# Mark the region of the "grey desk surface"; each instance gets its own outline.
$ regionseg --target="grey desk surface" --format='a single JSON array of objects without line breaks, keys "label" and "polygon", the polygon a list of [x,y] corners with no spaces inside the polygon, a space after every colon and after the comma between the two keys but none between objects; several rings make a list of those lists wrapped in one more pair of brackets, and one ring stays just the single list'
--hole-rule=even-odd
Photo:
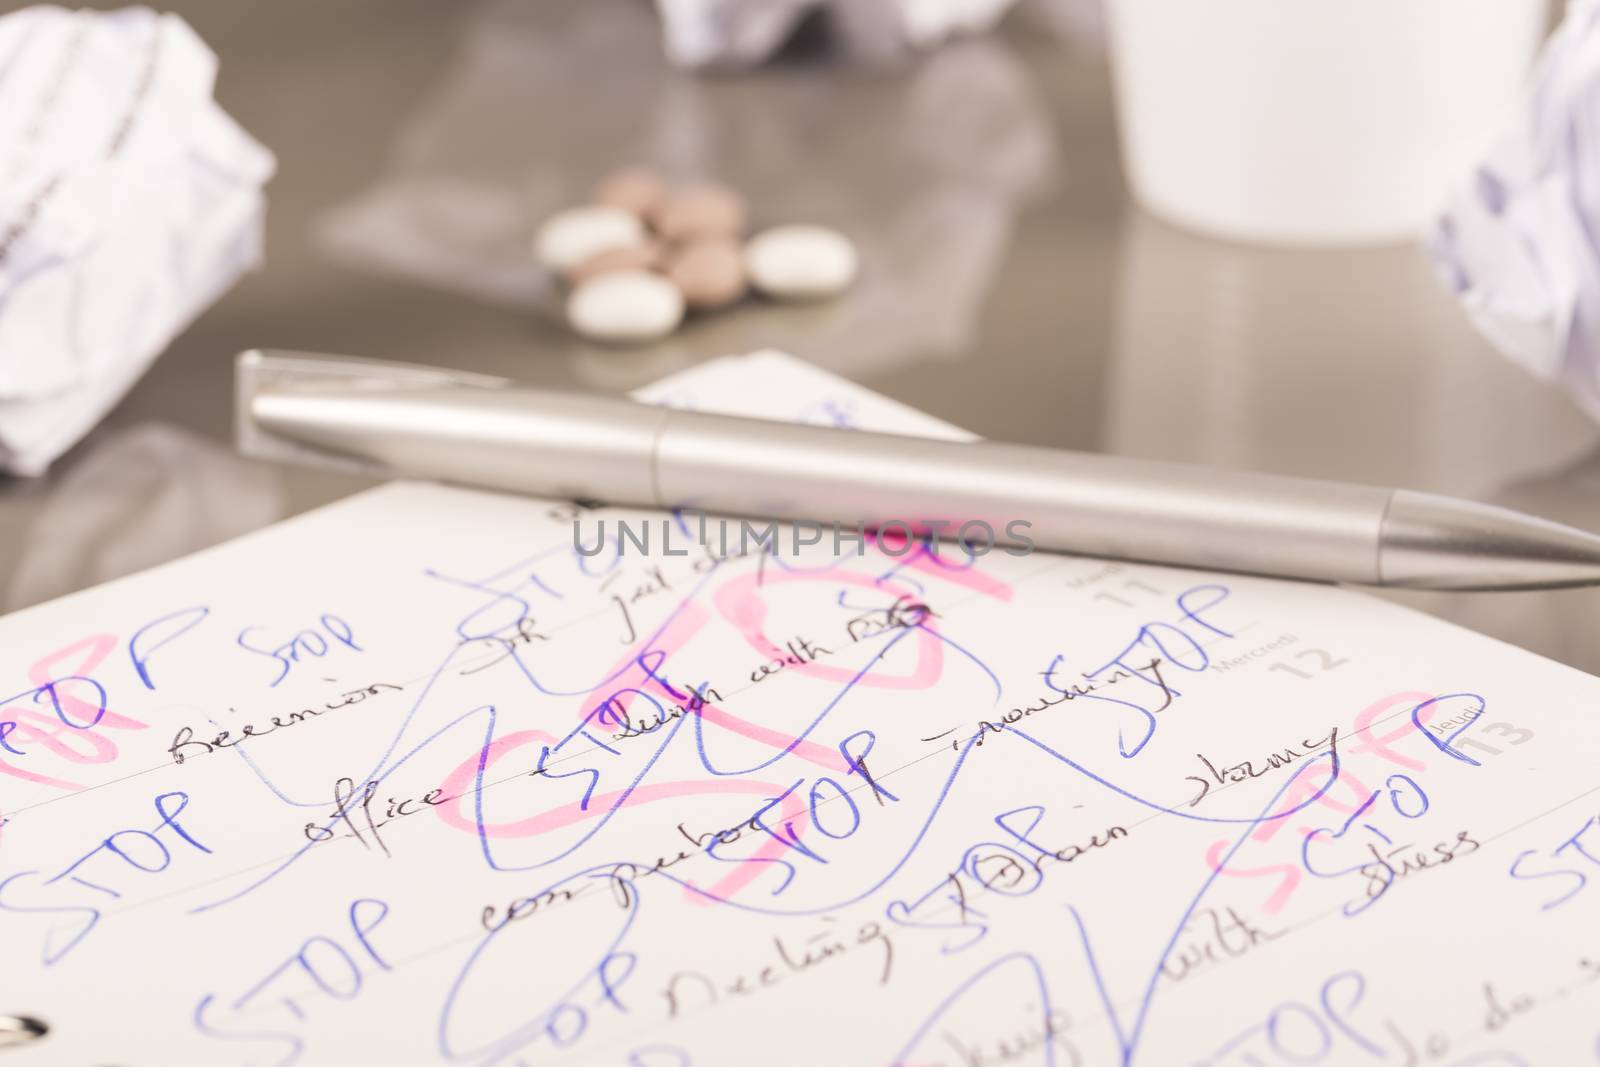
[{"label": "grey desk surface", "polygon": [[[1073,25],[1017,17],[996,37],[962,42],[908,65],[846,65],[818,43],[755,75],[699,78],[671,71],[659,57],[652,14],[640,0],[438,4],[432,0],[324,0],[312,6],[227,0],[168,0],[221,55],[220,100],[279,160],[267,222],[267,263],[191,327],[98,430],[40,481],[0,481],[0,595],[9,610],[166,560],[360,489],[360,479],[244,462],[229,451],[231,356],[249,346],[304,348],[462,366],[556,386],[618,392],[718,354],[776,345],[988,437],[1406,486],[1490,500],[1600,529],[1600,432],[1561,396],[1514,369],[1473,334],[1415,247],[1336,252],[1256,250],[1203,240],[1149,218],[1130,202],[1121,180],[1105,58]],[[661,346],[618,354],[577,342],[552,314],[553,295],[525,260],[531,226],[612,164],[650,160],[678,174],[731,178],[751,195],[758,219],[810,219],[838,224],[863,244],[867,274],[846,301],[806,310],[748,307],[692,325]],[[1397,599],[1589,670],[1600,670],[1600,646],[1590,639],[1600,591],[1401,597]]]}]

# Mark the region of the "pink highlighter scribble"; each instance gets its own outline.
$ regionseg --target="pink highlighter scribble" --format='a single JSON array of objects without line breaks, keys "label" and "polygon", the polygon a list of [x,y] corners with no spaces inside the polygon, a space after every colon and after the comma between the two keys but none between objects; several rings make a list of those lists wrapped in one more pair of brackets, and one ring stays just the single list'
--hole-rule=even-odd
[{"label": "pink highlighter scribble", "polygon": [[[741,779],[714,778],[638,785],[630,791],[618,790],[590,796],[587,805],[574,800],[519,820],[482,824],[482,833],[488,838],[509,839],[534,837],[603,816],[625,803],[636,806],[693,796],[726,795],[778,796],[785,789],[781,783]],[[477,835],[480,827],[475,817],[461,812],[462,802],[473,798],[479,761],[475,758],[459,766],[440,785],[450,802],[432,808],[448,826]],[[686,894],[695,901],[707,902],[707,898],[729,898],[744,888],[765,869],[760,861],[774,858],[790,847],[774,837],[734,870],[705,890],[685,889]],[[485,775],[502,758],[520,747],[555,743],[558,739],[542,730],[517,731],[490,744],[483,765]],[[799,799],[792,794],[782,799],[782,825],[797,837],[807,816]]]},{"label": "pink highlighter scribble", "polygon": [[[702,604],[691,602],[682,606],[659,633],[645,643],[643,652],[630,647],[604,676],[616,679],[642,675],[636,685],[623,685],[590,693],[575,710],[580,723],[620,729],[633,720],[632,709],[641,699],[656,698],[680,705],[692,695],[664,678],[660,668],[704,631],[713,616]],[[482,832],[489,838],[526,838],[557,830],[620,808],[694,796],[757,795],[774,798],[785,792],[781,783],[710,777],[651,784],[593,795],[584,806],[575,800],[518,820],[482,825]],[[895,582],[838,568],[817,571],[768,572],[731,577],[711,597],[719,615],[737,629],[749,645],[765,656],[777,657],[778,647],[764,632],[768,609],[761,592],[762,587],[799,581],[835,590],[841,583],[894,593]],[[916,662],[908,673],[868,672],[857,679],[858,670],[813,661],[791,669],[819,680],[883,688],[924,689],[935,685],[943,674],[943,644],[928,617],[918,624]],[[691,713],[711,725],[840,775],[850,773],[850,763],[835,749],[752,721],[704,700]],[[772,860],[793,846],[773,836],[708,889],[685,888],[686,896],[702,904],[729,898],[748,887]],[[943,565],[923,549],[901,565],[1006,602],[1012,599],[1013,587],[967,566]],[[480,831],[476,818],[462,813],[460,801],[472,796],[480,760],[477,754],[453,770],[440,787],[456,802],[433,809],[448,826],[475,834]],[[510,751],[527,745],[554,746],[561,740],[546,731],[526,730],[495,740],[482,755],[485,771]],[[804,805],[791,793],[780,802],[781,825],[798,842],[808,820]]]},{"label": "pink highlighter scribble", "polygon": [[[1313,802],[1345,816],[1356,812],[1373,791],[1350,771],[1347,760],[1353,756],[1373,754],[1409,771],[1425,770],[1426,763],[1395,751],[1390,745],[1405,736],[1416,734],[1410,714],[1402,716],[1395,728],[1380,736],[1373,733],[1376,722],[1400,708],[1418,708],[1417,719],[1424,724],[1435,715],[1434,695],[1416,691],[1406,691],[1387,696],[1369,705],[1356,716],[1353,735],[1357,740],[1348,747],[1340,746],[1341,763],[1338,781]],[[1262,906],[1267,913],[1280,912],[1301,883],[1304,874],[1298,864],[1280,864],[1251,868],[1234,866],[1218,869],[1230,842],[1219,840],[1210,844],[1205,857],[1206,866],[1228,878],[1278,878],[1278,882]],[[1313,774],[1299,777],[1281,799],[1282,810],[1292,810],[1309,801],[1322,787],[1323,779]],[[1284,827],[1288,819],[1278,818],[1259,825],[1250,836],[1255,842],[1270,842]],[[1336,798],[1334,789],[1341,787],[1348,800]],[[1300,824],[1296,829],[1303,834],[1311,832],[1311,828]]]},{"label": "pink highlighter scribble", "polygon": [[[39,746],[62,760],[80,764],[104,764],[116,759],[120,751],[115,742],[97,732],[102,729],[141,730],[148,724],[90,703],[71,693],[72,679],[88,677],[120,643],[114,635],[102,633],[79,639],[43,657],[30,666],[26,677],[36,687],[35,694],[50,693],[61,714],[8,707],[4,716],[17,724],[7,738],[16,746]],[[76,792],[88,786],[42,773],[21,769],[0,756],[0,773],[68,792]]]},{"label": "pink highlighter scribble", "polygon": [[[747,643],[761,654],[775,660],[783,658],[783,650],[765,631],[768,607],[761,593],[762,588],[797,582],[819,583],[831,587],[847,585],[912,597],[915,591],[889,578],[880,578],[838,567],[817,571],[766,571],[733,577],[717,590],[712,600],[720,615],[739,631]],[[944,645],[937,635],[936,617],[928,614],[918,624],[917,659],[908,672],[899,675],[875,670],[862,676],[856,684],[874,688],[923,689],[933,686],[942,677]],[[922,545],[896,569],[915,571],[1009,603],[1014,596],[1014,587],[969,565],[946,564]],[[812,661],[785,668],[821,680],[847,682],[856,677],[856,669]],[[884,540],[904,536],[892,531]]]},{"label": "pink highlighter scribble", "polygon": [[[769,659],[782,660],[784,651],[764,632],[768,609],[761,588],[801,581],[815,582],[820,580],[870,588],[881,588],[872,577],[844,570],[836,570],[817,574],[794,572],[761,575],[744,575],[724,583],[715,593],[713,601],[719,613],[740,632],[747,644]],[[931,630],[933,625],[930,617],[919,625],[928,629],[914,636],[917,658],[908,673],[898,674],[875,670],[862,675],[855,683],[865,687],[899,689],[927,689],[938,681],[943,671],[943,644]],[[815,660],[792,665],[785,669],[821,680],[845,683],[857,678],[858,668],[837,666]]]},{"label": "pink highlighter scribble", "polygon": [[[483,824],[482,831],[489,838],[529,838],[604,815],[617,808],[693,796],[753,794],[776,797],[785,790],[781,783],[712,777],[701,779],[639,785],[631,790],[615,790],[589,797],[587,805],[572,801],[515,821]],[[687,604],[650,645],[649,653],[626,652],[606,675],[622,679],[632,670],[644,676],[638,686],[592,692],[577,709],[580,722],[621,725],[629,705],[641,697],[631,690],[652,691],[673,702],[689,695],[670,686],[654,671],[639,661],[666,655],[687,645],[711,617],[701,605]],[[708,703],[695,712],[714,724],[782,750],[791,746],[796,756],[842,774],[848,766],[838,751],[749,723]],[[444,794],[456,801],[432,809],[449,827],[475,834],[480,830],[476,818],[461,812],[461,801],[473,797],[481,756],[475,755],[454,769],[441,784]],[[729,898],[746,887],[769,866],[761,862],[780,855],[791,846],[773,837],[735,869],[705,890],[684,889],[689,898],[706,904],[713,898]],[[482,754],[484,772],[510,752],[525,746],[555,746],[561,739],[543,730],[524,730],[494,740]],[[798,839],[807,820],[799,800],[790,794],[780,805],[784,827]]]}]

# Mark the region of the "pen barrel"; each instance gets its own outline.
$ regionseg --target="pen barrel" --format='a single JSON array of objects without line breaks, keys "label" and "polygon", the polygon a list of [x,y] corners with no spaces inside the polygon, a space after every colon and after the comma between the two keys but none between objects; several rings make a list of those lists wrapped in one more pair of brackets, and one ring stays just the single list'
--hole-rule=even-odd
[{"label": "pen barrel", "polygon": [[1440,589],[1518,589],[1600,584],[1600,536],[1487,504],[1413,492],[1004,444],[952,442],[681,411],[595,397],[568,396],[509,386],[504,380],[415,367],[287,353],[253,353],[240,357],[239,440],[247,454],[306,460],[368,474],[423,477],[542,496],[630,505],[696,508],[704,513],[851,527],[905,528],[984,545],[987,540],[1097,556],[1300,578]]},{"label": "pen barrel", "polygon": [[440,387],[396,389],[264,392],[251,399],[251,417],[260,429],[368,465],[373,473],[428,478],[549,497],[653,505],[656,499],[651,456],[670,410],[597,397],[557,394],[531,390]]},{"label": "pen barrel", "polygon": [[[777,517],[850,527],[904,523],[920,534],[942,522],[944,538],[956,537],[965,522],[985,523],[999,543],[1018,544],[1023,536],[1042,549],[1197,567],[1360,583],[1378,582],[1380,534],[1391,490],[1340,483],[1211,469],[1010,444],[954,442],[785,424],[754,424],[750,420],[674,411],[659,434],[654,463],[658,505],[722,514]],[[982,544],[982,527],[971,527],[967,541]]]}]

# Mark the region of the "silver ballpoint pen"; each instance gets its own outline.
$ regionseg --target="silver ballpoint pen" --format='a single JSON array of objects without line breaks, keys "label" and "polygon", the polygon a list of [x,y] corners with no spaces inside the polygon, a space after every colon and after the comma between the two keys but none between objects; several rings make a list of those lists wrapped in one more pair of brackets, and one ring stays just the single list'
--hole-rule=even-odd
[{"label": "silver ballpoint pen", "polygon": [[1502,508],[1426,493],[989,442],[955,442],[701,413],[615,399],[535,390],[495,377],[390,362],[297,353],[250,351],[237,357],[236,428],[239,448],[248,455],[337,466],[378,474],[426,478],[547,497],[659,508],[690,507],[711,514],[870,526],[896,521],[953,533],[969,519],[988,523],[1000,536],[1013,521],[1038,548],[1077,554],[1311,580],[1420,588],[1476,590],[1545,588],[1600,583],[1600,536]]}]

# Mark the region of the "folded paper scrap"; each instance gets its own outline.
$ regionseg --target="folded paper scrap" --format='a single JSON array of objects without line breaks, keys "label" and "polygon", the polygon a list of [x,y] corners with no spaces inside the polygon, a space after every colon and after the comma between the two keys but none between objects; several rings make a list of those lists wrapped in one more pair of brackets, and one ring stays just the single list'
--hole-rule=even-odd
[{"label": "folded paper scrap", "polygon": [[96,424],[185,326],[260,260],[264,184],[274,171],[274,156],[245,133],[212,99],[217,59],[181,18],[139,7],[104,13],[38,6],[0,17],[0,471],[36,476]]},{"label": "folded paper scrap", "polygon": [[1520,112],[1457,191],[1428,235],[1428,246],[1444,283],[1457,295],[1475,324],[1504,354],[1540,378],[1562,384],[1591,416],[1600,419],[1600,170],[1600,0],[1571,0],[1564,21],[1548,42]]}]

